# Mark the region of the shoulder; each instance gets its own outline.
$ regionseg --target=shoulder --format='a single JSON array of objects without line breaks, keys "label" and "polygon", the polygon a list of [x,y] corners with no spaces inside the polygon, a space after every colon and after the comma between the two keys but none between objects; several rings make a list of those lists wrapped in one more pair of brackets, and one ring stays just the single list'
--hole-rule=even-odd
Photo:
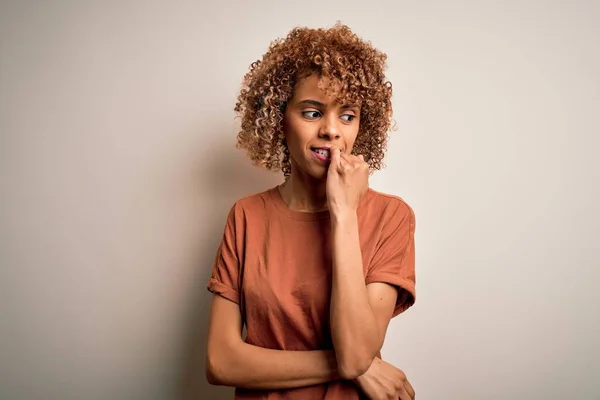
[{"label": "shoulder", "polygon": [[410,221],[414,224],[415,215],[412,207],[400,196],[382,192],[369,188],[366,196],[365,197],[365,207],[372,213],[376,213],[382,216],[384,220],[393,221],[401,221],[406,220]]},{"label": "shoulder", "polygon": [[252,215],[261,214],[268,211],[269,206],[272,202],[273,190],[277,190],[277,187],[255,193],[249,194],[237,200],[231,208],[230,216],[241,217],[250,214]]},{"label": "shoulder", "polygon": [[402,235],[413,235],[416,226],[415,215],[412,207],[401,196],[384,193],[370,188],[361,204],[361,216],[366,229],[374,229],[385,237],[399,234]]}]

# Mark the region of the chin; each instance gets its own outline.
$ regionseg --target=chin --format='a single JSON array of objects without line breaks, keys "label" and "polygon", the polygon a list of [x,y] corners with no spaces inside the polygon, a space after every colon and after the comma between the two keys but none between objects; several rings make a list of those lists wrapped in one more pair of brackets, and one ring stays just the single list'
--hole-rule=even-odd
[{"label": "chin", "polygon": [[327,179],[327,175],[328,169],[324,168],[325,169],[321,168],[307,167],[309,168],[303,168],[302,171],[304,175],[311,178],[315,180],[325,180]]},{"label": "chin", "polygon": [[328,172],[328,164],[327,166],[315,165],[308,165],[306,169],[304,170],[313,178],[319,180],[324,180],[327,178]]}]

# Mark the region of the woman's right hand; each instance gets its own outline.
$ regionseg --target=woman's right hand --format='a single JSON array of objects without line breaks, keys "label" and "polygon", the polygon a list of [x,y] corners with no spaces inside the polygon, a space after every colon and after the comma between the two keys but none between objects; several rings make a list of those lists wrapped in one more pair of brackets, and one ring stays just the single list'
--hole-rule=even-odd
[{"label": "woman's right hand", "polygon": [[376,357],[373,361],[367,372],[354,380],[354,381],[371,400],[389,400],[393,399],[408,400],[415,400],[415,392],[403,371],[388,363]]}]

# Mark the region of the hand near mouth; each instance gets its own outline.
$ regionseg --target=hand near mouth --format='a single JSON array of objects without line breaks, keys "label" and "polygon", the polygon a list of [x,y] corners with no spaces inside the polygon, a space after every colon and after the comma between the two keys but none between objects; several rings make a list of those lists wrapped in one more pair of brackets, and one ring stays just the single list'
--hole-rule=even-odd
[{"label": "hand near mouth", "polygon": [[356,156],[349,154],[342,153],[338,147],[332,147],[330,151],[330,156],[331,160],[328,171],[326,187],[328,204],[331,216],[340,217],[348,213],[355,213],[361,198],[366,192],[368,188],[368,182],[369,168],[362,155]]}]

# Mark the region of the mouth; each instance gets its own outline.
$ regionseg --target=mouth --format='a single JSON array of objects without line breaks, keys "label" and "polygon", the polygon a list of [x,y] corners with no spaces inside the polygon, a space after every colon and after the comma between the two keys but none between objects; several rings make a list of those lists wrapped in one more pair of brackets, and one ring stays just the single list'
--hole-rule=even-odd
[{"label": "mouth", "polygon": [[330,160],[330,151],[328,148],[318,147],[314,147],[310,149],[313,154],[319,161],[324,162],[329,162]]}]

